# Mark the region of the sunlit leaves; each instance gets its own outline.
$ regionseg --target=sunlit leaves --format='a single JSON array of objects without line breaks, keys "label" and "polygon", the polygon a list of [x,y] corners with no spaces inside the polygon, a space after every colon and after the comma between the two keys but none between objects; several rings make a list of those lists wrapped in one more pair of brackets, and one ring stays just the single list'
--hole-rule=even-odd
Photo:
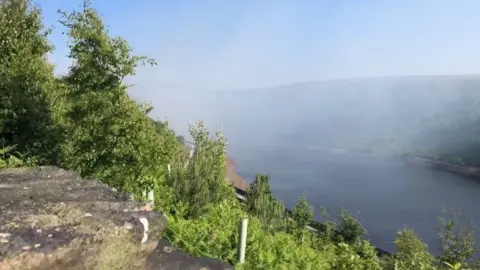
[{"label": "sunlit leaves", "polygon": [[269,183],[269,178],[267,175],[257,174],[254,181],[249,186],[247,193],[247,206],[249,212],[257,216],[268,230],[273,230],[284,229],[286,225],[287,219],[284,205],[274,197],[272,196]]},{"label": "sunlit leaves", "polygon": [[153,183],[164,176],[166,166],[174,157],[179,148],[173,132],[166,126],[159,129],[147,115],[151,108],[138,104],[126,94],[127,87],[123,82],[123,78],[134,74],[135,68],[147,59],[144,57],[131,55],[131,49],[124,39],[110,36],[99,14],[86,0],[81,11],[61,12],[62,16],[61,24],[68,29],[70,56],[74,61],[63,81],[69,89],[67,97],[71,105],[68,112],[69,138],[64,147],[65,165],[77,170],[85,176],[100,178],[111,185],[138,193],[143,189],[155,187]]},{"label": "sunlit leaves", "polygon": [[57,163],[59,158],[58,153],[62,133],[54,118],[52,97],[56,91],[54,87],[53,66],[47,62],[46,58],[48,53],[52,51],[52,47],[47,39],[50,30],[44,28],[41,20],[40,9],[32,5],[31,1],[25,0],[7,0],[0,9],[0,138],[8,145],[16,145],[16,149],[28,156],[38,156],[41,163]]}]

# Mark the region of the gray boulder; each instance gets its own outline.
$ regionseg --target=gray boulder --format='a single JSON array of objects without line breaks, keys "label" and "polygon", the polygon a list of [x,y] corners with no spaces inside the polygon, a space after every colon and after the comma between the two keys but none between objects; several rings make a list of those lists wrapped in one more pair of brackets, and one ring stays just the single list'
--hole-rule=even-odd
[{"label": "gray boulder", "polygon": [[231,269],[231,267],[215,259],[193,258],[186,254],[171,247],[161,236],[167,224],[165,216],[161,213],[152,211],[149,203],[133,201],[128,194],[118,192],[99,181],[84,180],[75,173],[55,167],[9,169],[0,171],[0,270],[13,269],[100,269],[217,269]]}]

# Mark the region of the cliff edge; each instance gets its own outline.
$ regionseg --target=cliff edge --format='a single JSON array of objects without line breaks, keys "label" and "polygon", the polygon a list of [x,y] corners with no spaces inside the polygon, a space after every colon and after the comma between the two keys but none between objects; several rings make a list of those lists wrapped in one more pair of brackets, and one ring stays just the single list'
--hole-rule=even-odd
[{"label": "cliff edge", "polygon": [[227,175],[227,181],[232,184],[235,188],[243,191],[247,191],[249,186],[248,182],[243,179],[242,177],[237,174],[236,169],[236,165],[234,161],[230,158],[227,158],[227,171],[226,169]]},{"label": "cliff edge", "polygon": [[161,235],[167,224],[166,219],[162,213],[151,211],[151,207],[148,203],[132,201],[129,194],[119,192],[98,181],[81,179],[77,174],[55,167],[9,169],[0,171],[0,270],[13,269],[63,269],[110,269],[212,269],[233,269],[228,265],[215,259],[203,258],[194,258],[172,247],[168,241],[161,239]]}]

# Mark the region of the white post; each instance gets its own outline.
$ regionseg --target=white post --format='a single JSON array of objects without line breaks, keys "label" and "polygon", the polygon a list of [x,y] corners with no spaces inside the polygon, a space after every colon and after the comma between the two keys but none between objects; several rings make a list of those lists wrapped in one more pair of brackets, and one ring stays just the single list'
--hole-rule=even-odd
[{"label": "white post", "polygon": [[154,191],[152,190],[151,189],[148,193],[148,202],[149,200],[152,204],[152,208],[154,205]]},{"label": "white post", "polygon": [[247,238],[247,234],[248,218],[242,218],[241,222],[240,231],[239,237],[240,237],[239,241],[238,252],[238,257],[239,263],[244,263],[245,259],[246,243]]},{"label": "white post", "polygon": [[195,149],[192,145],[189,153],[189,157],[186,162],[184,166],[185,166],[185,168],[187,167],[194,154],[195,150]]},{"label": "white post", "polygon": [[171,167],[169,163],[167,166],[167,168],[169,176],[171,175]]},{"label": "white post", "polygon": [[145,188],[142,192],[142,195],[145,199],[147,196],[147,191]]}]

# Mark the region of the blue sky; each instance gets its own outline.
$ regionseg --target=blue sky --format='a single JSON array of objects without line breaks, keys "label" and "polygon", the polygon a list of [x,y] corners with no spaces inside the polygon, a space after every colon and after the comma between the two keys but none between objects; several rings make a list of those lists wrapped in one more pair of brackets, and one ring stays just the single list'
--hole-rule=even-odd
[{"label": "blue sky", "polygon": [[[346,77],[403,75],[408,74],[449,74],[480,73],[480,30],[479,1],[429,1],[425,0],[381,1],[324,1],[240,0],[234,1],[214,0],[192,1],[170,0],[116,1],[94,0],[93,4],[103,15],[113,34],[120,35],[127,39],[138,53],[156,58],[159,64],[156,68],[140,69],[134,81],[150,87],[174,89],[225,89],[259,87],[293,82]],[[39,0],[38,4],[43,8],[46,25],[55,24],[58,17],[56,9],[71,9],[80,5],[82,1]],[[51,38],[58,49],[52,59],[62,71],[67,67],[65,42],[58,29]]]},{"label": "blue sky", "polygon": [[[93,0],[93,6],[99,10],[112,33],[128,40],[137,53],[156,58],[159,65],[155,67],[141,68],[129,82],[137,85],[129,91],[135,99],[151,101],[154,107],[153,116],[168,119],[174,128],[185,133],[187,124],[219,113],[216,108],[196,110],[196,96],[209,89],[225,90],[273,86],[294,82],[349,77],[480,73],[480,0],[377,0],[332,0],[328,1],[316,0],[189,0],[149,0],[133,1]],[[54,26],[58,19],[57,8],[69,10],[81,6],[82,0],[36,0],[43,10],[45,23]],[[57,28],[50,39],[56,45],[56,52],[50,59],[57,64],[57,72],[64,72],[68,67],[66,40],[61,34],[62,29]]]}]

